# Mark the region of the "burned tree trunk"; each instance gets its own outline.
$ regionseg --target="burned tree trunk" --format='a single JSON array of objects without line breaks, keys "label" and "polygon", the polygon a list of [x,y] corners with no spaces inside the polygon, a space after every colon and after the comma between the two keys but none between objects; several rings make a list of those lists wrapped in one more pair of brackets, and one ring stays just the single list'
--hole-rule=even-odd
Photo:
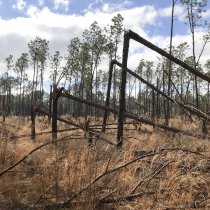
[{"label": "burned tree trunk", "polygon": [[[105,106],[109,106],[110,102],[110,98],[111,86],[112,79],[113,69],[113,63],[114,65],[113,61],[110,61],[109,70],[109,76],[108,81],[107,94],[106,99]],[[107,110],[105,110],[103,120],[103,125],[102,132],[105,132],[106,127],[107,117],[108,113]]]},{"label": "burned tree trunk", "polygon": [[35,139],[35,106],[33,105],[31,105],[31,138],[32,140]]},{"label": "burned tree trunk", "polygon": [[117,142],[117,147],[120,148],[122,147],[123,135],[123,124],[124,120],[125,104],[126,100],[125,102],[126,83],[127,64],[128,57],[129,43],[130,38],[128,32],[125,32],[124,37],[123,53],[122,64],[121,82],[120,93],[119,107],[118,120],[118,125]]}]

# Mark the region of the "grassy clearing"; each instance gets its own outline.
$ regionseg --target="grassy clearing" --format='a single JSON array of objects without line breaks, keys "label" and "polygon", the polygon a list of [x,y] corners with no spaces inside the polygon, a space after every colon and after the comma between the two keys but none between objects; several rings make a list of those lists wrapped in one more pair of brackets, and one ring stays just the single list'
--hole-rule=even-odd
[{"label": "grassy clearing", "polygon": [[[68,135],[69,139],[45,146],[36,151],[15,167],[8,171],[0,177],[0,209],[182,209],[191,209],[198,208],[207,210],[210,206],[209,198],[210,192],[210,145],[209,140],[194,138],[168,132],[144,125],[140,129],[131,124],[125,126],[124,145],[122,151],[117,151],[114,146],[100,140],[95,140],[92,147],[88,147],[88,142],[82,130],[69,131],[58,135],[58,139]],[[51,134],[39,135],[33,142],[28,135],[19,139],[17,136],[30,134],[30,123],[24,118],[10,117],[6,123],[15,127],[0,124],[0,172],[10,166],[23,157],[34,148],[51,140]],[[171,125],[187,130],[199,133],[200,128],[199,122],[190,123],[177,118],[171,120]],[[42,117],[37,117],[37,132],[49,131],[50,127]],[[108,130],[100,139],[106,139],[114,143],[116,139],[116,130]],[[71,128],[59,122],[59,129]],[[82,123],[84,119],[78,119],[78,123]],[[80,140],[70,139],[74,137]],[[96,123],[91,119],[92,124]],[[101,124],[100,120],[96,122]]]}]

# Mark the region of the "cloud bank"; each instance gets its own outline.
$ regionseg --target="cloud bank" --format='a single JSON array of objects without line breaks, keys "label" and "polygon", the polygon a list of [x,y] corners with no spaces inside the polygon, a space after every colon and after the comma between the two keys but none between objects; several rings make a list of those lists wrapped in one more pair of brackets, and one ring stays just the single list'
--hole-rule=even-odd
[{"label": "cloud bank", "polygon": [[[111,23],[112,18],[119,13],[123,16],[125,28],[130,29],[162,48],[166,47],[169,43],[170,23],[171,8],[156,8],[151,5],[147,5],[139,7],[131,7],[132,3],[129,1],[125,1],[120,5],[112,5],[107,3],[103,3],[99,0],[95,3],[101,3],[101,8],[94,8],[92,3],[82,14],[66,14],[53,11],[44,5],[44,0],[38,0],[39,5],[43,6],[41,9],[35,5],[29,5],[23,0],[17,0],[13,7],[15,9],[24,11],[25,16],[8,19],[0,18],[0,43],[1,47],[0,56],[0,72],[2,73],[6,70],[6,66],[4,60],[9,54],[13,54],[16,60],[23,52],[27,52],[28,48],[27,44],[38,36],[46,39],[50,41],[50,53],[54,53],[57,49],[64,55],[67,50],[67,46],[70,40],[75,37],[82,38],[82,32],[90,26],[96,20],[102,28],[103,27]],[[129,61],[128,66],[133,69],[138,65],[139,60],[143,58],[150,60],[156,60],[157,54],[137,43],[132,41],[130,45]],[[185,41],[191,42],[191,38],[188,31],[188,34],[175,34],[173,44],[177,45]],[[53,0],[54,9],[58,9],[62,7],[67,11],[69,6],[71,5],[71,1],[63,0]],[[178,21],[183,23],[184,9],[178,6],[176,7],[175,13]],[[203,41],[199,38],[206,32],[201,30],[196,33],[197,39],[197,43],[201,43]],[[167,31],[164,24],[167,20],[168,35],[161,35],[161,30]],[[209,48],[208,45],[204,53],[204,58],[208,57],[208,52]],[[156,28],[157,33],[152,33],[151,31],[155,32]],[[160,33],[157,32],[160,28]]]}]

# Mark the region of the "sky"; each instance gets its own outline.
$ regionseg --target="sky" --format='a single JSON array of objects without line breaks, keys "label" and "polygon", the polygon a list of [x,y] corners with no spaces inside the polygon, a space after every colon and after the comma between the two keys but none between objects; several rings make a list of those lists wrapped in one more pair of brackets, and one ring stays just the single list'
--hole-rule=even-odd
[{"label": "sky", "polygon": [[[28,52],[28,43],[33,40],[38,36],[49,40],[50,53],[54,54],[58,49],[63,56],[67,51],[67,46],[70,40],[75,37],[82,38],[82,32],[90,26],[96,20],[101,27],[111,23],[111,19],[120,12],[124,19],[124,26],[126,30],[132,30],[160,47],[165,49],[169,44],[171,12],[171,6],[172,0],[0,0],[0,44],[1,48],[0,53],[0,74],[6,70],[5,58],[12,54],[15,60],[24,52]],[[173,44],[175,46],[185,41],[191,43],[191,39],[189,27],[186,23],[186,11],[184,7],[179,4],[179,0],[177,0],[175,11],[174,33]],[[132,41],[130,45],[128,64],[130,68],[135,69],[138,64],[140,59],[157,60],[157,54],[139,44]],[[207,27],[199,27],[196,32],[196,51],[198,55],[202,47],[202,37],[207,31]],[[204,64],[207,59],[210,58],[210,42],[205,49],[201,61]],[[208,22],[210,17],[210,3],[208,3],[204,17]],[[122,50],[120,47],[119,53],[120,55]]]}]

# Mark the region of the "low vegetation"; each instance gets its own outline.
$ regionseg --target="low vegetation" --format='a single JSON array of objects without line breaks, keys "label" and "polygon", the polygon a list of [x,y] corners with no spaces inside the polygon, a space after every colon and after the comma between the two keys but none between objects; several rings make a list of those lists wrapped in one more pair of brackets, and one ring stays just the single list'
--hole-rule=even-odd
[{"label": "low vegetation", "polygon": [[[210,181],[209,177],[210,169],[210,144],[208,139],[200,139],[172,133],[145,125],[126,124],[124,132],[124,144],[122,150],[117,150],[114,144],[116,140],[116,125],[108,126],[108,130],[93,142],[92,146],[88,145],[88,136],[81,129],[68,131],[58,134],[57,142],[52,143],[51,134],[37,135],[35,140],[30,140],[30,122],[24,117],[8,117],[5,123],[0,123],[0,209],[166,209],[206,209],[210,207],[209,197],[210,191]],[[172,125],[190,131],[199,132],[200,124],[197,119],[192,123],[177,118],[170,121]],[[37,124],[36,133],[43,133],[50,130],[47,120],[40,116],[36,118]],[[72,128],[61,123],[57,127],[61,129]],[[101,118],[96,122],[91,118],[91,124],[101,124]],[[77,119],[77,123],[82,123],[82,119]],[[110,122],[114,122],[110,116]]]}]

